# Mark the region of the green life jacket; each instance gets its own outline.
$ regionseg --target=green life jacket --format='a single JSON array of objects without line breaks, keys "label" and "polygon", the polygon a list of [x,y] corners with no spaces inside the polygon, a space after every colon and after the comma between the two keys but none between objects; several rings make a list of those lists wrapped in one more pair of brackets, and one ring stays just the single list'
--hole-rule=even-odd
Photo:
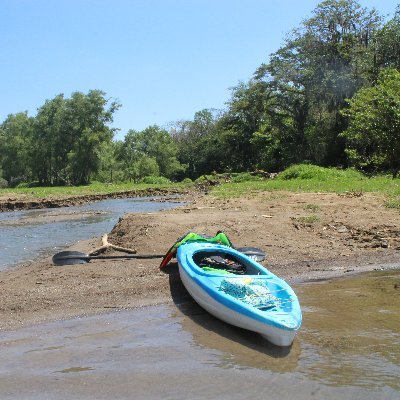
[{"label": "green life jacket", "polygon": [[160,265],[160,269],[164,267],[168,264],[172,257],[176,256],[176,254],[178,247],[186,243],[191,242],[200,242],[220,244],[230,247],[234,247],[232,243],[229,239],[223,232],[219,231],[214,237],[209,237],[205,235],[200,235],[194,232],[190,232],[180,238],[173,244],[164,257]]}]

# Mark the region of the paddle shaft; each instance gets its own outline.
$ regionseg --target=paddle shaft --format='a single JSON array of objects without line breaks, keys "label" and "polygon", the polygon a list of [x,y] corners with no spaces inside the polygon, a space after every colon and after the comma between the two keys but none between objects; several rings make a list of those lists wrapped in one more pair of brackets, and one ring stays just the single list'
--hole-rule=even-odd
[{"label": "paddle shaft", "polygon": [[[53,256],[53,263],[56,265],[68,265],[79,264],[93,260],[130,259],[146,259],[165,258],[165,256],[157,254],[145,255],[136,254],[132,255],[89,255],[76,251],[63,251]],[[237,250],[242,250],[244,254],[247,254],[251,257],[258,261],[264,260],[265,254],[262,250],[255,248],[249,247],[245,247]],[[172,259],[172,252],[171,257]]]},{"label": "paddle shaft", "polygon": [[78,259],[88,261],[96,259],[100,260],[111,259],[132,259],[130,258],[137,259],[150,259],[161,258],[165,255],[132,255],[110,256],[83,256],[71,255],[73,256],[68,256],[58,257],[58,260],[67,260]]}]

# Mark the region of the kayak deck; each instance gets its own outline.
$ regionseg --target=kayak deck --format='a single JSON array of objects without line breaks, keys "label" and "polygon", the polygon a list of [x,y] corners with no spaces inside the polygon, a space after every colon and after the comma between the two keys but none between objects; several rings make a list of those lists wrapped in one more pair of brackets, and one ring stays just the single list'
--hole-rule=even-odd
[{"label": "kayak deck", "polygon": [[[231,324],[261,333],[272,342],[279,345],[289,345],[301,323],[301,312],[297,297],[291,287],[284,281],[250,258],[232,249],[223,246],[191,243],[178,248],[178,261],[181,277],[185,286],[194,299],[205,309],[219,318]],[[221,264],[219,268],[215,268],[215,262],[209,263],[211,259]]]}]

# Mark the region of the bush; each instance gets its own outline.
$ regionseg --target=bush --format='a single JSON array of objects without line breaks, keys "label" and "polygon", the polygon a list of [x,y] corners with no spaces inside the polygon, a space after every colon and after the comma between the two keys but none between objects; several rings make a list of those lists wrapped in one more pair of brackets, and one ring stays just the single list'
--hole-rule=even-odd
[{"label": "bush", "polygon": [[363,175],[359,172],[353,169],[348,169],[342,170],[335,168],[329,168],[321,167],[314,165],[298,164],[300,165],[294,165],[288,168],[278,175],[279,179],[285,180],[298,179],[313,179],[321,181],[325,181],[333,179],[362,179]]},{"label": "bush", "polygon": [[184,178],[181,183],[185,184],[189,184],[188,185],[193,183],[192,179],[191,179],[187,177],[188,178]]},{"label": "bush", "polygon": [[140,180],[140,183],[151,184],[167,184],[171,183],[171,182],[168,178],[160,176],[146,176]]},{"label": "bush", "polygon": [[3,188],[7,188],[8,186],[8,181],[5,179],[1,177],[0,178],[0,189]]},{"label": "bush", "polygon": [[25,182],[20,182],[22,183],[18,183],[15,187],[16,188],[29,188],[29,183]]},{"label": "bush", "polygon": [[41,186],[39,183],[39,181],[35,181],[31,182],[21,182],[14,186],[16,188],[33,188]]},{"label": "bush", "polygon": [[258,181],[262,180],[262,178],[258,176],[250,174],[251,173],[241,173],[237,175],[232,177],[232,182],[239,183],[239,182],[254,181]]},{"label": "bush", "polygon": [[202,175],[196,179],[195,182],[195,183],[199,184],[208,182],[210,180],[214,178],[210,175]]}]

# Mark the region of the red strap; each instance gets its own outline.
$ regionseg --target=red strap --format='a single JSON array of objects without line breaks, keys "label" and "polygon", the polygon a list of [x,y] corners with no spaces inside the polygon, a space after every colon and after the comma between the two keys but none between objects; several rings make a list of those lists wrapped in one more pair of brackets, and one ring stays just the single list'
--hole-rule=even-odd
[{"label": "red strap", "polygon": [[172,252],[168,252],[164,257],[161,262],[160,267],[160,269],[163,268],[169,263],[173,256],[173,253]]}]

